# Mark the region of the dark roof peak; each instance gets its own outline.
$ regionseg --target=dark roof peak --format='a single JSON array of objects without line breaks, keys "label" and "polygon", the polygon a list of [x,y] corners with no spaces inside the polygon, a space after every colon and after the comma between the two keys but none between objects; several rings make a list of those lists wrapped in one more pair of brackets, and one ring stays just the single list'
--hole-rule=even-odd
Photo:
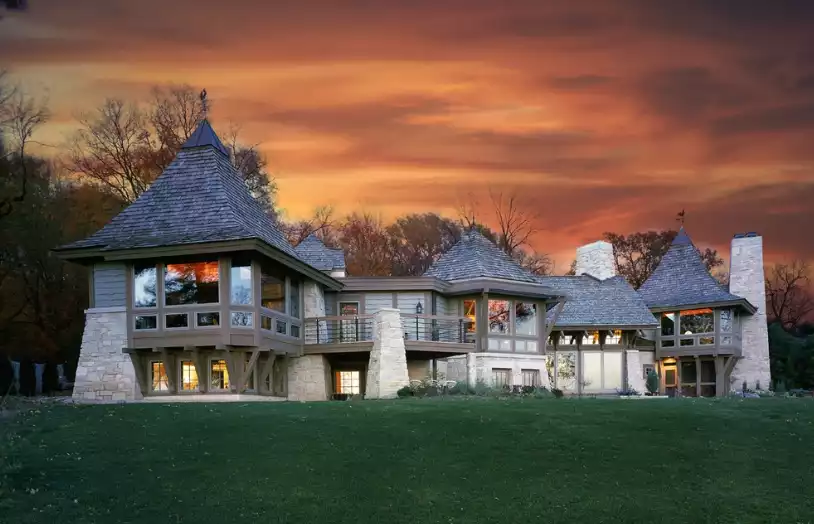
[{"label": "dark roof peak", "polygon": [[335,249],[327,247],[322,240],[320,240],[314,232],[300,242],[294,249],[296,253],[300,258],[319,270],[324,271],[341,270],[346,268],[344,253],[342,249]]},{"label": "dark roof peak", "polygon": [[693,245],[692,241],[686,232],[683,225],[678,232],[671,245]]},{"label": "dark roof peak", "polygon": [[213,148],[229,158],[229,152],[217,135],[206,117],[198,125],[192,134],[181,147],[181,149],[189,149],[208,146]]},{"label": "dark roof peak", "polygon": [[524,269],[506,253],[477,230],[469,230],[462,234],[460,240],[445,253],[438,258],[424,274],[424,276],[432,276],[447,281],[470,280],[480,278],[490,278],[535,283],[535,276]]}]

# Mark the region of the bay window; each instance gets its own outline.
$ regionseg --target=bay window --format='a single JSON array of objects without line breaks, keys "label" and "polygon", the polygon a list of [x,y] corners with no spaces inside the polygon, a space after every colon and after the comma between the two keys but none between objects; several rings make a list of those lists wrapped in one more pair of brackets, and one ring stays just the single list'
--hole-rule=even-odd
[{"label": "bay window", "polygon": [[157,274],[155,264],[148,265],[138,264],[134,268],[134,307],[139,308],[157,307]]},{"label": "bay window", "polygon": [[510,326],[509,321],[510,311],[509,307],[511,303],[507,300],[494,300],[490,299],[488,302],[488,312],[489,332],[499,334],[509,334]]},{"label": "bay window", "polygon": [[252,268],[250,260],[233,259],[230,274],[230,290],[231,304],[236,305],[250,305],[253,303],[252,296],[253,283],[252,282]]},{"label": "bay window", "polygon": [[284,313],[286,312],[286,290],[285,275],[280,271],[268,266],[263,265],[261,273],[261,303],[262,307]]}]

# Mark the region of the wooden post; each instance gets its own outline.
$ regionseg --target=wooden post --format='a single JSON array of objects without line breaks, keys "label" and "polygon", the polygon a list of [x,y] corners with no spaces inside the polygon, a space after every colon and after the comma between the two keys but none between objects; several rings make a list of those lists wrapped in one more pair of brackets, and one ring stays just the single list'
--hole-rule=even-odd
[{"label": "wooden post", "polygon": [[149,379],[146,367],[146,361],[143,354],[136,351],[129,352],[129,356],[133,365],[136,377],[142,396],[147,396],[150,391],[150,379]]},{"label": "wooden post", "polygon": [[701,397],[701,372],[700,357],[695,355],[696,375],[696,397]]},{"label": "wooden post", "polygon": [[[246,386],[247,378],[251,376],[251,374],[255,367],[260,353],[259,349],[253,349],[252,353],[249,361],[242,373],[242,381],[241,385],[242,389],[238,391],[240,393],[244,392],[247,388]],[[243,365],[243,361],[241,358],[241,366]]]},{"label": "wooden post", "polygon": [[160,351],[167,376],[169,390],[171,394],[178,394],[178,381],[177,368],[174,356],[165,348],[158,348]]},{"label": "wooden post", "polygon": [[269,355],[260,372],[258,375],[258,380],[260,383],[258,386],[258,390],[263,390],[260,388],[265,388],[265,383],[267,376],[269,379],[268,393],[273,394],[274,390],[274,382],[273,369],[276,358],[276,354],[269,352]]}]

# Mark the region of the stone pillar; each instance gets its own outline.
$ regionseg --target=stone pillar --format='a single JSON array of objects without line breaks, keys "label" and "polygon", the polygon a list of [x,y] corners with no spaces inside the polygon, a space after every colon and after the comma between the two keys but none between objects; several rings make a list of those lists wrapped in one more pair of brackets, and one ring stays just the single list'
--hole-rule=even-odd
[{"label": "stone pillar", "polygon": [[86,320],[77,368],[72,398],[76,401],[122,401],[143,398],[136,381],[134,366],[129,356],[122,351],[127,345],[127,315],[124,307],[86,309]]},{"label": "stone pillar", "polygon": [[326,358],[322,355],[304,355],[304,356],[288,359],[288,399],[296,401],[323,401],[328,399],[330,382],[330,366]]},{"label": "stone pillar", "polygon": [[748,300],[758,310],[752,316],[740,314],[743,357],[736,364],[731,376],[730,384],[725,384],[728,393],[731,389],[740,390],[745,379],[748,388],[755,388],[758,383],[762,389],[768,389],[771,385],[766,308],[765,283],[763,264],[763,246],[762,237],[751,233],[749,235],[732,238],[731,247],[729,292]]},{"label": "stone pillar", "polygon": [[575,274],[580,275],[587,274],[602,281],[616,275],[615,260],[612,244],[605,241],[598,241],[593,243],[582,246],[577,249],[576,256],[576,269]]},{"label": "stone pillar", "polygon": [[[326,310],[324,292],[321,286],[316,281],[306,280],[304,284],[304,302],[303,306],[304,318],[322,317],[326,316]],[[327,321],[319,321],[317,328],[320,341],[328,341],[328,336]]]},{"label": "stone pillar", "polygon": [[[643,367],[641,363],[640,354],[638,350],[626,350],[625,354],[626,360],[626,369],[627,387],[635,390],[642,396],[646,391],[646,384],[643,375]],[[700,374],[700,368],[697,372]]]},{"label": "stone pillar", "polygon": [[466,377],[467,383],[469,388],[474,388],[477,382],[477,374],[476,355],[473,353],[466,353]]},{"label": "stone pillar", "polygon": [[409,384],[406,356],[400,313],[398,309],[388,308],[383,308],[376,313],[373,320],[373,346],[370,353],[370,358],[368,367],[365,398],[374,399],[395,398],[398,390]]}]

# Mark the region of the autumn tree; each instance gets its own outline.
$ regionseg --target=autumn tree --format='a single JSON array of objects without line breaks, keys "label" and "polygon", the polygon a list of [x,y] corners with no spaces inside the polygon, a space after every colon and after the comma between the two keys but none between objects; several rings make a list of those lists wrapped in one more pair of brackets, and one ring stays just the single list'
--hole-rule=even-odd
[{"label": "autumn tree", "polygon": [[[204,108],[197,91],[188,85],[153,89],[147,103],[113,98],[107,99],[97,110],[82,115],[79,119],[80,128],[70,139],[67,167],[73,172],[100,185],[128,203],[138,198],[172,161],[181,146],[191,135],[204,116]],[[242,175],[251,192],[269,212],[273,213],[277,186],[267,172],[267,161],[255,145],[246,145],[238,140],[235,126],[226,139],[232,163]]]},{"label": "autumn tree", "polygon": [[[678,232],[673,230],[638,232],[626,235],[609,232],[604,233],[604,239],[613,245],[617,273],[622,276],[637,290],[648,279],[670,247]],[[714,249],[707,248],[699,252],[707,269],[711,271],[722,265],[723,261]]]},{"label": "autumn tree", "polygon": [[399,218],[391,225],[386,230],[390,240],[392,256],[392,274],[396,276],[421,275],[431,266],[433,262],[456,243],[460,238],[462,228],[456,221],[442,217],[434,213],[410,214]]},{"label": "autumn tree", "polygon": [[786,329],[791,330],[798,327],[814,313],[814,296],[811,284],[811,266],[807,261],[795,260],[789,263],[777,263],[768,270],[766,277],[766,294],[768,311],[767,311],[770,322],[778,322]]},{"label": "autumn tree", "polygon": [[353,213],[348,215],[339,228],[340,243],[345,255],[347,273],[352,276],[387,276],[391,274],[392,268],[392,253],[391,246],[387,232],[382,223],[380,218],[368,213]]},{"label": "autumn tree", "polygon": [[334,248],[339,247],[339,240],[337,228],[337,222],[334,216],[334,209],[330,206],[318,206],[309,218],[291,222],[281,219],[277,222],[279,227],[291,245],[296,246],[308,237],[313,234],[323,242],[326,246]]}]

